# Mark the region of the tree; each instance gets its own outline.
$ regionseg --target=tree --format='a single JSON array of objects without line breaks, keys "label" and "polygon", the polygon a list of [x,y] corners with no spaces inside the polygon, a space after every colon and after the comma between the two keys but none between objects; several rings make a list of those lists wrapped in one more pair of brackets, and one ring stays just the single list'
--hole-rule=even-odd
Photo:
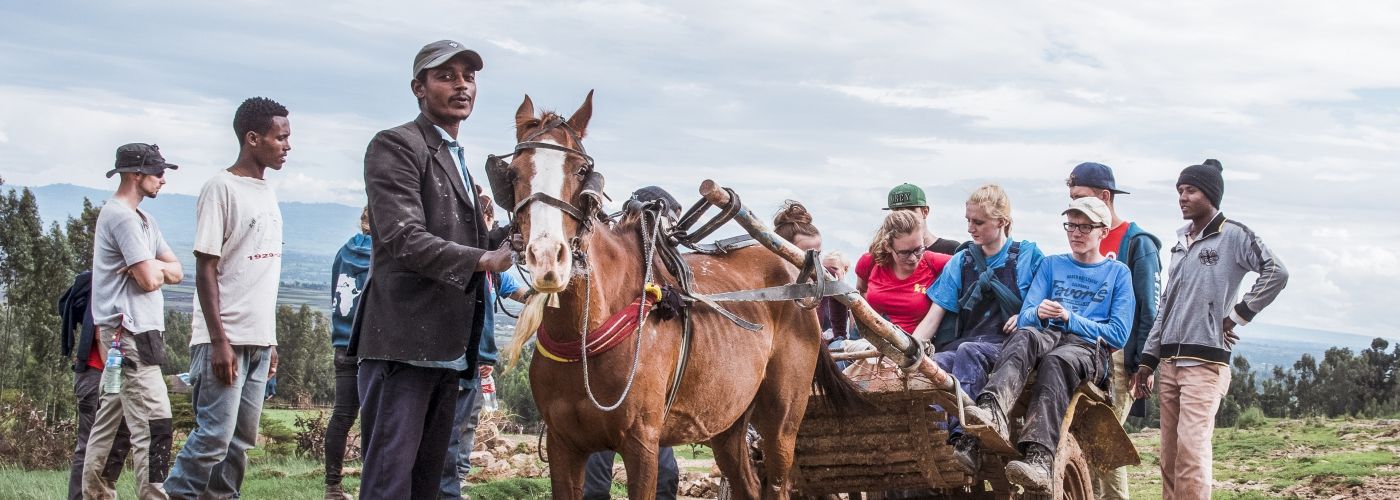
[{"label": "tree", "polygon": [[55,224],[45,233],[38,211],[37,202],[31,190],[25,189],[20,192],[9,191],[0,206],[0,253],[4,254],[4,265],[0,267],[0,284],[4,287],[5,297],[3,331],[0,336],[0,389],[15,388],[27,394],[52,418],[71,411],[73,403],[64,389],[72,381],[66,376],[54,376],[68,365],[59,348],[56,300],[72,281],[72,254],[67,237],[59,225]]},{"label": "tree", "polygon": [[276,317],[279,360],[278,375],[278,392],[287,396],[295,403],[331,402],[334,396],[334,352],[331,345],[329,320],[321,313],[304,304],[296,310],[286,305],[278,305]]},{"label": "tree", "polygon": [[192,333],[192,315],[175,310],[166,310],[165,315],[165,330],[163,335],[166,346],[166,361],[162,365],[162,374],[176,374],[189,371],[190,359],[190,351],[189,346]]},{"label": "tree", "polygon": [[83,201],[83,209],[77,218],[71,216],[67,219],[66,226],[69,245],[73,252],[72,270],[76,273],[91,269],[93,253],[95,230],[97,218],[100,213],[100,207],[94,207],[90,200],[85,197]]}]

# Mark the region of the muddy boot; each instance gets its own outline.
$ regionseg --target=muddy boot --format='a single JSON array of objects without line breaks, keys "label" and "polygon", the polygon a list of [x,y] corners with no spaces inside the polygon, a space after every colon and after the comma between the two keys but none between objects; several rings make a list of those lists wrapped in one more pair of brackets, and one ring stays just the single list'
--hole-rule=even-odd
[{"label": "muddy boot", "polygon": [[1007,479],[1012,483],[1034,492],[1047,492],[1051,491],[1053,455],[1049,450],[1039,444],[1029,443],[1023,459],[1009,462],[1005,469]]},{"label": "muddy boot", "polygon": [[1005,415],[996,401],[990,394],[983,394],[977,398],[976,406],[964,407],[965,417],[969,420],[963,424],[987,425],[1000,436],[1003,441],[1010,443],[1010,438]]},{"label": "muddy boot", "polygon": [[976,475],[981,466],[981,448],[979,440],[974,436],[967,434],[963,434],[954,438],[952,444],[954,448],[953,454],[959,465],[970,475]]},{"label": "muddy boot", "polygon": [[354,500],[354,497],[344,491],[342,485],[338,484],[331,485],[327,484],[325,488],[325,500]]}]

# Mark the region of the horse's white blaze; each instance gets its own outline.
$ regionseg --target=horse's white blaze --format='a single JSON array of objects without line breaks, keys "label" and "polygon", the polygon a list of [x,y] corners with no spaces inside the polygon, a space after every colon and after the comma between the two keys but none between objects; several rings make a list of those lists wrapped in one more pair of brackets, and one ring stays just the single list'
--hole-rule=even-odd
[{"label": "horse's white blaze", "polygon": [[[548,149],[534,149],[533,159],[536,172],[531,181],[531,192],[545,193],[563,200],[564,170],[565,156],[564,152]],[[563,212],[556,207],[543,203],[531,203],[530,210],[531,235],[529,241],[533,242],[551,238],[558,241],[563,241]],[[545,139],[540,142],[558,144],[551,140]]]}]

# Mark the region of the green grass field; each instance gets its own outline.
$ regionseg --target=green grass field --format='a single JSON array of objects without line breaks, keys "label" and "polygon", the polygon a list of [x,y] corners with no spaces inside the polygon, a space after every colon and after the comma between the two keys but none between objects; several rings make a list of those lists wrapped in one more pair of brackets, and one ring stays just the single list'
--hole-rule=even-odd
[{"label": "green grass field", "polygon": [[[1268,420],[1253,429],[1217,429],[1215,436],[1215,498],[1234,499],[1285,498],[1400,498],[1400,420],[1365,421],[1312,419],[1308,420]],[[244,487],[244,498],[285,500],[322,498],[323,494],[323,468],[318,461],[301,458],[269,457],[261,448],[250,452],[250,471]],[[0,499],[56,499],[65,495],[67,471],[24,471],[0,468]],[[1160,498],[1158,434],[1151,430],[1131,435],[1142,456],[1143,465],[1130,468],[1131,494],[1134,499]],[[471,486],[469,493],[480,500],[549,498],[549,480],[542,478],[500,480]],[[679,446],[675,451],[687,470],[696,471],[713,458],[708,447]],[[264,417],[291,427],[298,410],[269,409]],[[135,492],[129,473],[119,482],[118,493],[126,498]],[[347,477],[344,484],[353,491],[358,489],[358,477]],[[613,489],[614,497],[625,496],[625,486],[618,484]]]}]

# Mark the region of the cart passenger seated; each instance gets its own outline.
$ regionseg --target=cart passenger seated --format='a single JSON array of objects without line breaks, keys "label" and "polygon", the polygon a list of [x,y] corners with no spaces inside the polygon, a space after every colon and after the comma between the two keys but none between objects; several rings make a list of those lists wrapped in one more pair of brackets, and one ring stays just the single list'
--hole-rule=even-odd
[{"label": "cart passenger seated", "polygon": [[[1024,458],[1006,465],[1007,480],[1033,491],[1049,491],[1061,423],[1073,392],[1082,382],[1105,383],[1111,372],[1109,351],[1122,347],[1132,320],[1134,301],[1130,270],[1118,261],[1105,258],[1097,251],[1111,217],[1106,205],[1096,197],[1071,200],[1064,225],[1072,253],[1047,257],[1036,273],[1017,322],[1018,329],[1009,336],[982,392],[976,398],[977,406],[965,409],[968,421],[986,423],[1005,440],[1010,442],[1006,413],[1018,400],[1034,369],[1036,375],[1025,416],[1025,423],[1016,443]],[[975,461],[980,441],[968,434],[974,444],[972,457]]]},{"label": "cart passenger seated", "polygon": [[[1009,197],[999,186],[988,184],[974,191],[965,203],[965,216],[971,241],[953,255],[946,269],[926,292],[932,305],[912,333],[921,340],[932,342],[936,347],[935,362],[959,381],[959,387],[972,398],[981,391],[1009,333],[1013,330],[1033,276],[1043,257],[1035,242],[1011,240],[1012,213]],[[964,438],[959,422],[951,417],[949,442],[954,446],[959,463],[970,472],[977,470],[976,453],[970,451],[974,443]]]}]

